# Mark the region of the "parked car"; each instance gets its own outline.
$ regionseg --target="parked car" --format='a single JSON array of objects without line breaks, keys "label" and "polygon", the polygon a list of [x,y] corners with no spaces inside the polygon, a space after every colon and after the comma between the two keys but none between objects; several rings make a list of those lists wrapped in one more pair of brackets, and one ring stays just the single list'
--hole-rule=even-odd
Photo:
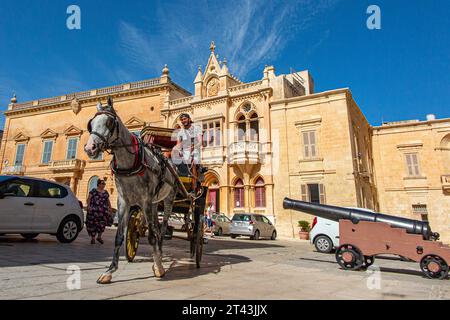
[{"label": "parked car", "polygon": [[240,235],[249,236],[253,240],[257,240],[262,237],[269,238],[275,241],[277,234],[276,230],[271,221],[266,217],[264,215],[251,213],[240,213],[234,215],[230,226],[230,230],[231,238],[235,238]]},{"label": "parked car", "polygon": [[0,176],[0,234],[20,234],[27,239],[32,239],[36,237],[41,233],[55,235],[58,240],[63,243],[69,243],[75,240],[82,229],[84,225],[83,204],[77,199],[68,186],[51,181],[29,177],[15,176]]},{"label": "parked car", "polygon": [[[332,252],[335,248],[339,247],[339,222],[319,217],[314,217],[312,225],[310,232],[310,242],[315,245],[317,251],[324,253],[328,253]],[[363,210],[370,212],[374,212],[373,210],[362,208],[353,208],[349,207],[347,208]]]},{"label": "parked car", "polygon": [[216,213],[212,214],[212,220],[214,225],[213,228],[213,232],[217,235],[219,236],[226,235],[230,234],[230,227],[232,222],[227,216],[222,213]]}]

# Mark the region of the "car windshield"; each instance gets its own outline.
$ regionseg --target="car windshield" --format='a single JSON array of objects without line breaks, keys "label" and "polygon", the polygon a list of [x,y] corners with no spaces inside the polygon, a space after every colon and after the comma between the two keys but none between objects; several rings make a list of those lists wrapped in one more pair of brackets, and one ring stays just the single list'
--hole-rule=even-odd
[{"label": "car windshield", "polygon": [[235,221],[249,221],[251,220],[251,216],[246,214],[236,214],[234,215],[232,220]]},{"label": "car windshield", "polygon": [[0,183],[1,183],[8,180],[12,179],[14,177],[8,176],[0,176]]}]

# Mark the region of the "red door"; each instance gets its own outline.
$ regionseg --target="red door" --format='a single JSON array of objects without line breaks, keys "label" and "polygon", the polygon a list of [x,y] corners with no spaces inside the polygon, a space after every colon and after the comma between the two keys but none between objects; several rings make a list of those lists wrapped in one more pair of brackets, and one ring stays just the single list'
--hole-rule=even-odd
[{"label": "red door", "polygon": [[209,202],[213,204],[213,209],[215,212],[219,212],[219,207],[218,194],[218,190],[216,189],[209,189]]}]

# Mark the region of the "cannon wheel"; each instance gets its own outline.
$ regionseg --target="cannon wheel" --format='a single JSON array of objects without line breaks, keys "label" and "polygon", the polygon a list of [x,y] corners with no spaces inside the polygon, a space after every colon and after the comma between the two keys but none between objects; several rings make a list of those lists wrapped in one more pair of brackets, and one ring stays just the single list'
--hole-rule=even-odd
[{"label": "cannon wheel", "polygon": [[364,256],[364,259],[363,268],[367,268],[371,266],[374,262],[375,260],[374,256]]},{"label": "cannon wheel", "polygon": [[127,231],[126,236],[126,256],[128,261],[131,262],[133,261],[136,255],[139,244],[141,227],[141,223],[142,219],[141,218],[142,212],[138,210],[132,210],[129,215]]},{"label": "cannon wheel", "polygon": [[345,270],[356,270],[361,269],[365,261],[364,257],[360,250],[356,246],[349,244],[343,244],[337,248],[335,256],[338,264]]},{"label": "cannon wheel", "polygon": [[439,256],[435,255],[427,255],[420,260],[420,266],[422,271],[425,276],[431,279],[441,279],[439,280],[445,279],[448,275],[449,271],[449,267],[447,263],[444,259]]}]

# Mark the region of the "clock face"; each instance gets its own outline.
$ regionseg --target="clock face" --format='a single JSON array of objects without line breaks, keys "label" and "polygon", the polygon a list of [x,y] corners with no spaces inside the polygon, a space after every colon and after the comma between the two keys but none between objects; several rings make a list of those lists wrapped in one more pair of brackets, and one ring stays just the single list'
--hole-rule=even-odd
[{"label": "clock face", "polygon": [[207,86],[207,90],[208,96],[214,96],[218,94],[219,88],[219,83],[218,79],[214,78],[213,78],[208,82]]}]

